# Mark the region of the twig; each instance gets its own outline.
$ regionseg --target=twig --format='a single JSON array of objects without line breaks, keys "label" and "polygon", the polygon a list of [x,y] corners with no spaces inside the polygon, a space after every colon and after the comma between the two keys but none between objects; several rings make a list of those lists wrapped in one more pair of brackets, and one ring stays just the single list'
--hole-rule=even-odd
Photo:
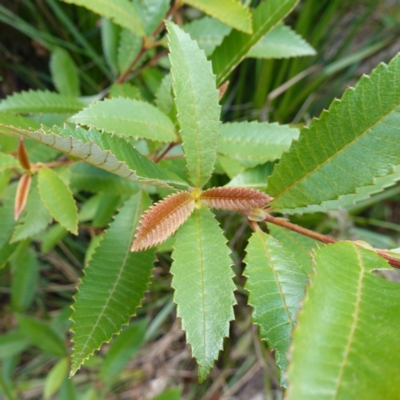
[{"label": "twig", "polygon": [[[163,30],[165,26],[164,21],[162,21],[151,36],[147,39],[143,39],[142,46],[138,55],[132,62],[128,68],[116,79],[115,83],[119,84],[124,82],[130,74],[133,69],[138,62],[151,46],[148,46],[145,44],[153,42],[159,33]],[[181,0],[176,0],[172,6],[167,13],[165,19],[169,19],[183,4]]]},{"label": "twig", "polygon": [[[281,218],[272,217],[270,214],[266,214],[264,221],[269,222],[296,232],[311,238],[327,244],[331,244],[339,241],[338,240],[324,235],[307,229],[292,223],[288,221]],[[388,261],[391,266],[395,268],[400,269],[400,259],[397,259],[388,255],[385,250],[373,249],[377,254]],[[250,226],[254,229],[253,225]]]},{"label": "twig", "polygon": [[178,143],[174,142],[171,142],[165,149],[164,151],[154,158],[154,162],[157,163],[162,160],[167,153]]}]

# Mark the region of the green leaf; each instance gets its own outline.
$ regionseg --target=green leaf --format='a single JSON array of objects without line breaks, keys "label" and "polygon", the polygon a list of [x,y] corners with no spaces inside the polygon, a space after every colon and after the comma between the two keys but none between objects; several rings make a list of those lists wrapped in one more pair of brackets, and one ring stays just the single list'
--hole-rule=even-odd
[{"label": "green leaf", "polygon": [[113,334],[119,333],[123,324],[127,324],[141,302],[150,280],[154,254],[152,251],[137,253],[130,253],[131,246],[138,221],[142,213],[151,204],[148,198],[142,191],[127,201],[107,231],[105,236],[93,255],[89,265],[85,270],[86,274],[83,278],[78,292],[75,297],[74,312],[72,316],[74,336],[74,352],[72,358],[72,375],[76,372],[84,361],[105,342],[109,341]]},{"label": "green leaf", "polygon": [[334,200],[325,201],[318,205],[312,205],[304,207],[299,207],[287,210],[289,214],[300,213],[306,213],[325,212],[331,210],[353,205],[359,202],[370,198],[372,194],[375,194],[383,191],[384,189],[393,185],[400,180],[400,165],[394,166],[394,173],[386,176],[375,178],[373,185],[365,186],[357,188],[357,192],[355,193],[344,195],[340,195],[338,199]]},{"label": "green leaf", "polygon": [[6,266],[7,263],[16,250],[18,246],[18,243],[11,243],[7,242],[2,246],[0,248],[0,269],[1,269]]},{"label": "green leaf", "polygon": [[42,201],[39,192],[37,184],[37,178],[34,176],[31,186],[25,208],[13,232],[10,242],[13,243],[20,241],[33,236],[42,231],[52,222],[52,218]]},{"label": "green leaf", "polygon": [[211,57],[213,65],[214,72],[217,76],[217,86],[220,86],[227,78],[229,74],[245,57],[254,45],[268,32],[284,18],[288,15],[298,2],[298,0],[269,0],[260,4],[257,8],[253,10],[253,34],[249,35],[235,30],[225,37],[220,46],[216,48]]},{"label": "green leaf", "polygon": [[174,260],[170,270],[173,275],[172,285],[175,289],[174,300],[177,304],[177,314],[182,320],[182,327],[186,332],[187,342],[192,346],[192,353],[197,362],[199,381],[204,381],[220,351],[223,345],[223,338],[229,334],[229,321],[234,318],[233,307],[236,301],[233,292],[235,288],[232,278],[231,260],[229,256],[230,251],[222,231],[210,210],[206,207],[202,207],[199,211],[197,208],[176,234],[176,239],[172,256]]},{"label": "green leaf", "polygon": [[288,363],[286,356],[291,340],[291,334],[296,322],[296,315],[300,308],[307,282],[307,276],[292,256],[291,252],[280,243],[269,235],[261,231],[253,232],[246,249],[247,254],[244,260],[246,264],[245,274],[247,278],[246,287],[249,292],[249,303],[253,308],[253,321],[259,326],[261,338],[267,341],[269,349],[275,349],[275,358],[281,374],[281,384],[285,386],[283,375]]},{"label": "green leaf", "polygon": [[10,154],[0,152],[0,171],[2,171],[6,169],[14,168],[18,168],[21,166],[20,165],[18,161],[15,157]]},{"label": "green leaf", "polygon": [[69,119],[71,121],[80,124],[91,126],[110,133],[116,133],[120,135],[142,138],[164,142],[170,142],[176,140],[175,128],[171,120],[163,113],[154,106],[146,102],[125,98],[114,98],[94,103]]},{"label": "green leaf", "polygon": [[117,84],[113,84],[110,89],[109,94],[110,97],[120,97],[134,99],[138,100],[142,100],[142,96],[140,91],[137,87],[132,85],[132,84],[125,82],[127,83]]},{"label": "green leaf", "polygon": [[64,379],[67,374],[68,366],[68,358],[65,357],[58,361],[53,367],[48,374],[45,381],[44,388],[44,398],[46,399],[53,395],[60,387]]},{"label": "green leaf", "polygon": [[77,5],[82,6],[94,12],[110,19],[119,25],[135,33],[140,36],[144,36],[145,33],[141,24],[140,17],[132,3],[127,0],[63,0],[64,2]]},{"label": "green leaf", "polygon": [[113,341],[108,350],[100,371],[100,375],[103,380],[109,381],[116,377],[122,369],[135,353],[138,351],[144,340],[147,328],[147,320],[143,320],[139,323],[133,324],[127,328]]},{"label": "green leaf", "polygon": [[65,50],[61,48],[57,47],[51,54],[50,61],[50,69],[54,85],[59,93],[66,96],[73,97],[77,97],[80,95],[79,80],[78,70],[74,62],[69,53]]},{"label": "green leaf", "polygon": [[299,35],[289,27],[283,24],[280,24],[275,27],[256,44],[246,55],[247,58],[260,58],[269,59],[286,58],[315,55],[316,53],[315,49],[311,46]]},{"label": "green leaf", "polygon": [[101,33],[103,53],[108,64],[111,69],[114,76],[118,76],[117,75],[119,71],[118,66],[118,59],[117,61],[118,53],[118,48],[120,33],[120,27],[112,22],[110,19],[102,17],[101,22]]},{"label": "green leaf", "polygon": [[41,198],[44,204],[53,218],[61,224],[65,228],[72,233],[76,235],[78,234],[78,223],[77,206],[70,190],[57,174],[56,172],[49,168],[44,167],[40,169],[38,176],[38,186]]},{"label": "green leaf", "polygon": [[20,315],[17,315],[17,319],[19,323],[20,329],[32,342],[35,345],[47,353],[62,357],[66,355],[67,351],[63,341],[60,336],[56,333],[54,329],[44,322],[40,320]]},{"label": "green leaf", "polygon": [[268,229],[272,236],[280,242],[285,248],[291,252],[294,258],[298,265],[300,265],[304,272],[308,274],[312,272],[311,261],[311,254],[312,250],[317,247],[315,246],[319,243],[308,237],[295,232],[273,224],[268,224]]},{"label": "green leaf", "polygon": [[50,227],[43,237],[42,242],[41,248],[41,252],[44,254],[48,252],[56,246],[68,233],[68,231],[63,227],[59,224],[54,224],[54,225]]},{"label": "green leaf", "polygon": [[[31,90],[18,93],[15,93],[9,96],[0,102],[0,111],[4,112],[19,113],[75,113],[81,110],[84,105],[79,101],[70,97],[53,92],[36,90],[38,91]],[[34,127],[34,122],[32,122],[31,127]]]},{"label": "green leaf", "polygon": [[14,330],[4,334],[0,335],[0,359],[11,357],[25,350],[29,346],[29,342],[26,337],[22,332],[18,330]]},{"label": "green leaf", "polygon": [[0,236],[0,248],[10,241],[9,240],[16,225],[16,221],[14,219],[14,202],[16,194],[17,185],[18,184],[14,183],[9,185],[1,195],[0,208],[0,219],[1,223]]},{"label": "green leaf", "polygon": [[182,139],[189,176],[193,184],[198,187],[205,186],[213,171],[216,158],[217,146],[219,131],[219,119],[220,113],[219,94],[215,86],[215,77],[212,72],[210,62],[206,60],[205,54],[198,47],[197,43],[190,39],[189,35],[184,32],[177,26],[171,22],[167,22],[168,36],[170,51],[171,72],[173,80],[173,87],[175,95],[175,102],[178,113],[177,117],[181,128],[180,134]]},{"label": "green leaf", "polygon": [[162,80],[160,85],[155,94],[155,103],[158,109],[161,110],[164,114],[169,115],[174,107],[174,101],[172,93],[172,78],[171,74],[166,74]]},{"label": "green leaf", "polygon": [[153,34],[164,18],[166,18],[167,13],[170,6],[170,0],[134,0],[134,4],[136,7],[138,12],[141,17],[142,22],[146,36],[150,36]]},{"label": "green leaf", "polygon": [[155,397],[154,397],[150,400],[180,400],[182,399],[181,394],[181,389],[179,388],[175,388],[173,389],[169,389],[163,392],[159,395]]},{"label": "green leaf", "polygon": [[355,193],[358,187],[373,185],[374,179],[394,173],[394,166],[400,164],[400,142],[398,138],[398,126],[400,122],[400,94],[393,82],[400,78],[400,56],[396,56],[388,65],[380,64],[370,76],[362,76],[355,88],[351,88],[346,91],[341,101],[337,100],[333,102],[328,111],[322,113],[320,119],[312,121],[309,127],[303,129],[298,142],[294,143],[289,152],[284,154],[269,181],[269,192],[275,199],[271,204],[274,210],[282,211],[304,206],[320,204],[324,201],[337,199],[341,195]]},{"label": "green leaf", "polygon": [[250,10],[238,0],[220,0],[216,1],[212,0],[184,0],[185,3],[197,8],[209,15],[219,20],[229,26],[237,30],[250,34],[253,32],[252,25],[252,16]]},{"label": "green leaf", "polygon": [[11,304],[13,309],[18,312],[26,311],[29,307],[34,297],[37,286],[37,282],[39,273],[37,257],[32,249],[25,249],[21,252],[17,252],[16,256],[13,260],[14,271],[11,288]]},{"label": "green leaf", "polygon": [[[13,131],[25,137],[32,139],[75,157],[100,168],[114,173],[132,181],[138,181],[150,183],[156,186],[169,187],[174,186],[187,189],[188,185],[183,180],[174,174],[160,167],[143,156],[124,140],[116,135],[112,135],[102,134],[94,129],[86,130],[80,127],[74,128],[66,125],[64,128],[57,127],[49,128],[43,128],[36,131],[32,131],[25,129],[10,127]],[[0,127],[2,124],[2,116],[0,113]]]},{"label": "green leaf", "polygon": [[382,398],[393,399],[398,398],[398,387],[392,383],[397,381],[400,371],[398,356],[400,352],[400,343],[397,339],[400,328],[399,308],[400,296],[400,287],[398,283],[387,281],[375,275],[372,271],[390,269],[386,261],[373,252],[350,243],[338,243],[331,245],[324,245],[315,251],[315,274],[311,279],[311,283],[304,301],[304,307],[299,316],[298,325],[294,333],[290,367],[288,373],[289,382],[288,399],[363,399],[370,400]]},{"label": "green leaf", "polygon": [[138,192],[141,188],[141,184],[128,180],[106,171],[95,167],[85,163],[75,163],[71,168],[71,190],[82,190],[97,193],[97,192],[114,194],[115,195],[121,195],[125,194],[132,195]]},{"label": "green leaf", "polygon": [[272,173],[273,167],[273,163],[264,163],[266,164],[259,165],[254,168],[249,169],[242,172],[234,177],[226,186],[244,187],[253,188],[261,191],[266,192],[268,183],[268,176]]},{"label": "green leaf", "polygon": [[218,152],[239,160],[244,159],[254,161],[258,164],[262,164],[268,161],[273,161],[279,159],[284,151],[286,151],[290,148],[292,141],[298,138],[299,131],[286,125],[280,125],[276,123],[256,122],[238,122],[236,123],[230,123],[222,124],[218,147]]},{"label": "green leaf", "polygon": [[231,28],[228,26],[213,18],[208,17],[204,17],[192,21],[188,24],[184,25],[183,28],[187,33],[189,33],[192,39],[197,41],[199,48],[204,50],[204,51],[207,56],[211,55],[215,48],[221,44],[224,37],[231,32]]},{"label": "green leaf", "polygon": [[120,35],[118,50],[117,58],[118,66],[120,73],[123,73],[127,70],[138,55],[142,47],[142,38],[138,35],[126,29],[122,29]]}]

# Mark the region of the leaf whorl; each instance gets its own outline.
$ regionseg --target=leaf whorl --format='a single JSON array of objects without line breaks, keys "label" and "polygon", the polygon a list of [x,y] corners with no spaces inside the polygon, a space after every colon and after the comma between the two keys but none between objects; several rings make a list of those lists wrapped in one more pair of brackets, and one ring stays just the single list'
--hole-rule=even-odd
[{"label": "leaf whorl", "polygon": [[231,210],[233,211],[248,210],[256,208],[263,208],[273,199],[264,193],[254,189],[237,187],[219,187],[215,188],[209,189],[201,193],[199,197],[202,203],[212,208]]},{"label": "leaf whorl", "polygon": [[134,251],[141,251],[162,243],[182,225],[191,214],[195,206],[195,201],[193,197],[189,192],[184,191],[172,195],[155,204],[144,213],[137,231],[131,250]]}]

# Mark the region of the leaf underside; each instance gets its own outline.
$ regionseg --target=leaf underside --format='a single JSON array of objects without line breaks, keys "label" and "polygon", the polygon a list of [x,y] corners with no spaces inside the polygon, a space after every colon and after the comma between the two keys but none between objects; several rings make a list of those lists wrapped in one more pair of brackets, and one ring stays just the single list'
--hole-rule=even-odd
[{"label": "leaf underside", "polygon": [[286,356],[291,340],[291,333],[296,323],[295,318],[301,304],[307,279],[306,275],[292,256],[291,251],[271,236],[261,231],[253,232],[246,249],[247,254],[244,260],[246,264],[245,274],[247,278],[246,287],[249,291],[249,303],[253,308],[253,321],[260,327],[260,337],[267,342],[270,349],[275,349],[276,363],[280,370],[281,384],[285,385],[283,375],[288,363]]},{"label": "leaf underside", "polygon": [[223,338],[229,334],[229,321],[233,319],[233,307],[235,300],[233,293],[235,286],[232,280],[231,260],[229,256],[229,251],[223,233],[209,208],[203,207],[195,210],[183,226],[178,230],[172,256],[174,260],[170,270],[173,275],[172,285],[175,290],[174,299],[177,304],[177,314],[182,320],[182,327],[186,332],[187,342],[192,346],[192,353],[198,364],[199,381],[204,381],[220,351],[223,344]]},{"label": "leaf underside", "polygon": [[[88,163],[133,181],[139,181],[154,184],[152,185],[170,188],[172,186],[186,188],[189,186],[183,180],[174,174],[160,167],[143,156],[135,149],[123,139],[115,135],[103,134],[93,129],[87,130],[79,127],[73,128],[69,126],[48,128],[43,128],[33,131],[7,125],[9,118],[7,114],[0,114],[0,126],[4,126],[18,134],[49,146],[60,151],[78,158]],[[24,126],[28,124],[24,118]],[[15,121],[20,121],[21,117]]]},{"label": "leaf underside", "polygon": [[357,188],[373,185],[375,178],[383,177],[394,173],[394,166],[400,165],[400,142],[399,137],[400,115],[400,92],[397,84],[400,80],[400,56],[396,56],[388,65],[380,64],[370,76],[363,76],[354,88],[348,89],[341,100],[334,101],[328,111],[322,113],[320,119],[312,121],[309,127],[302,130],[299,140],[293,144],[289,152],[284,154],[269,180],[269,192],[275,199],[271,204],[274,209],[281,212],[289,212],[299,207],[318,205],[325,201],[334,200],[341,195],[356,193]]},{"label": "leaf underside", "polygon": [[338,243],[331,245],[325,245],[315,251],[315,274],[312,278],[294,334],[291,361],[288,372],[289,382],[288,399],[361,399],[372,400],[380,398],[394,399],[398,397],[398,385],[394,384],[398,379],[400,368],[398,357],[400,353],[400,343],[397,339],[400,328],[400,317],[398,305],[400,301],[400,285],[376,276],[372,271],[378,269],[390,269],[390,265],[373,251],[362,248],[350,243]]},{"label": "leaf underside", "polygon": [[172,195],[155,204],[144,214],[142,218],[132,246],[132,251],[138,251],[146,249],[162,243],[178,229],[186,220],[192,212],[195,206],[195,202],[193,196],[188,192],[182,192]]},{"label": "leaf underside", "polygon": [[75,297],[74,310],[72,317],[74,323],[72,328],[73,332],[74,350],[72,358],[71,374],[75,373],[86,359],[105,342],[109,341],[113,335],[120,332],[122,325],[127,324],[137,308],[140,304],[149,283],[153,264],[154,253],[150,251],[139,253],[131,253],[130,249],[133,236],[141,214],[150,204],[150,200],[144,192],[140,192],[126,202],[107,231],[104,238],[95,252],[87,268],[78,292]]},{"label": "leaf underside", "polygon": [[218,187],[216,188],[212,188],[202,192],[199,197],[202,203],[212,208],[236,211],[243,210],[250,210],[256,208],[262,208],[266,206],[271,199],[268,195],[257,190],[249,188],[233,187]]},{"label": "leaf underside", "polygon": [[173,88],[175,95],[175,102],[178,113],[177,117],[181,128],[180,135],[182,139],[189,178],[196,187],[203,187],[209,179],[213,171],[216,158],[219,130],[220,124],[219,119],[220,115],[219,94],[215,84],[215,77],[212,72],[211,64],[206,58],[204,52],[199,49],[197,42],[193,41],[187,33],[171,22],[167,22],[168,36],[170,52],[171,72],[173,80]]}]

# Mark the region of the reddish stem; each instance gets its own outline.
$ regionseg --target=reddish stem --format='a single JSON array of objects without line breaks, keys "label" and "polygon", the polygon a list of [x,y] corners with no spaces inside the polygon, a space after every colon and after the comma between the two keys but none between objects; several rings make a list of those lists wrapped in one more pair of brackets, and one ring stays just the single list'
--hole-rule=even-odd
[{"label": "reddish stem", "polygon": [[[267,214],[264,220],[265,222],[269,222],[296,232],[311,238],[327,244],[331,244],[339,241],[338,240],[324,235],[307,229],[299,226],[281,218],[272,217],[271,215]],[[391,266],[395,268],[400,269],[400,260],[390,256],[383,250],[374,249],[374,251],[380,256],[388,261]],[[253,230],[255,228],[252,226]]]}]

